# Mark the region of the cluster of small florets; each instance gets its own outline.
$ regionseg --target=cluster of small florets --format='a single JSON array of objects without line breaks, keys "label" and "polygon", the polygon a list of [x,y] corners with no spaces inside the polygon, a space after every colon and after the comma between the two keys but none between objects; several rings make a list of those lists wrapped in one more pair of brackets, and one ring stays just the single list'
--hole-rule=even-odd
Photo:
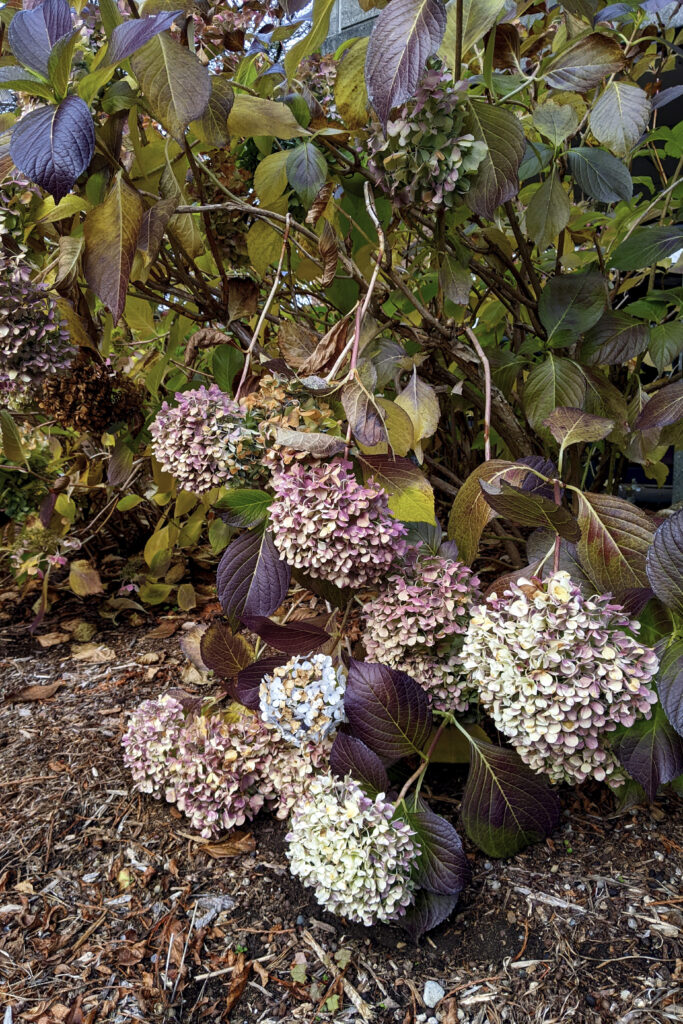
[{"label": "cluster of small florets", "polygon": [[287,838],[290,869],[305,885],[314,889],[317,901],[329,911],[367,925],[395,920],[403,915],[414,899],[414,887],[410,872],[419,850],[412,838],[414,834],[406,822],[394,816],[394,806],[381,794],[372,799],[364,794],[360,786],[348,776],[344,781],[325,773],[313,779],[304,798],[295,805]]},{"label": "cluster of small florets", "polygon": [[467,698],[463,690],[464,683],[458,648],[469,623],[469,612],[472,605],[481,599],[478,579],[465,564],[437,555],[418,555],[411,564],[389,577],[376,598],[365,606],[366,620],[363,639],[369,660],[400,669],[412,676],[431,693],[435,707],[444,711],[467,710]]},{"label": "cluster of small florets", "polygon": [[206,837],[241,824],[255,816],[262,807],[274,808],[282,818],[300,797],[328,752],[321,747],[309,744],[298,750],[285,743],[277,731],[266,726],[258,717],[234,704],[235,713],[202,714],[201,702],[187,702],[168,694],[143,702],[131,715],[123,738],[124,762],[132,774],[135,789],[175,804],[186,814],[194,828]]},{"label": "cluster of small florets", "polygon": [[165,472],[171,473],[183,489],[199,494],[218,486],[230,483],[232,479],[253,480],[260,475],[264,449],[256,418],[242,405],[234,401],[214,384],[175,394],[176,405],[171,406],[165,401],[150,428],[153,441],[153,453]]},{"label": "cluster of small florets", "polygon": [[272,484],[276,497],[270,508],[270,521],[275,544],[283,558],[293,567],[303,569],[310,577],[326,579],[340,587],[360,587],[377,582],[385,575],[395,560],[403,555],[406,549],[406,527],[390,513],[386,491],[371,481],[366,487],[358,483],[348,462],[336,460],[326,465],[294,465],[273,474]]},{"label": "cluster of small florets", "polygon": [[384,136],[378,129],[370,141],[372,156],[369,167],[376,174],[378,184],[403,203],[423,202],[435,208],[455,206],[458,196],[469,189],[471,176],[476,172],[487,151],[486,145],[464,130],[465,113],[460,90],[453,87],[452,78],[438,69],[430,69],[424,76],[413,100],[401,109],[396,118],[388,122]]},{"label": "cluster of small florets", "polygon": [[491,715],[498,730],[508,737],[522,758],[534,771],[547,773],[553,781],[582,782],[589,777],[619,785],[625,779],[608,742],[609,733],[621,725],[631,727],[638,716],[649,718],[657,696],[648,685],[659,665],[654,652],[640,644],[624,630],[636,631],[639,627],[609,595],[584,598],[566,572],[557,572],[542,583],[520,579],[501,595],[491,594],[484,605],[474,609],[462,653],[463,663],[484,707]]},{"label": "cluster of small florets", "polygon": [[33,283],[30,268],[25,264],[0,257],[0,391],[21,392],[40,383],[46,375],[62,372],[70,365],[76,354],[54,298],[45,285]]},{"label": "cluster of small florets", "polygon": [[260,715],[264,722],[275,727],[286,741],[298,746],[308,743],[318,744],[328,737],[344,719],[344,697],[346,678],[342,668],[336,668],[331,657],[323,654],[315,654],[308,658],[296,656],[263,677],[259,691]]}]

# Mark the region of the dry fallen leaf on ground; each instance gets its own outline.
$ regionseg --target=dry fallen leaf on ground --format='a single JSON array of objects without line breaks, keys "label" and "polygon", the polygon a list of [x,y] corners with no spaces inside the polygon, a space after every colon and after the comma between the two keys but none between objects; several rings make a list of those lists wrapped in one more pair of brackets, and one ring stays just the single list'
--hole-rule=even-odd
[{"label": "dry fallen leaf on ground", "polygon": [[71,649],[71,657],[75,660],[95,664],[103,664],[114,660],[116,656],[112,649],[104,645],[92,643],[73,645]]},{"label": "dry fallen leaf on ground", "polygon": [[252,961],[245,962],[244,954],[239,954],[238,961],[232,974],[230,981],[230,986],[226,1000],[226,1016],[228,1016],[241,997],[247,984],[248,979],[252,968]]},{"label": "dry fallen leaf on ground", "polygon": [[59,645],[64,643],[70,639],[69,633],[52,632],[36,636],[36,640],[42,648],[47,648]]},{"label": "dry fallen leaf on ground", "polygon": [[228,858],[251,853],[256,849],[256,843],[251,833],[238,833],[221,842],[217,843],[209,843],[202,846],[202,850],[214,858]]},{"label": "dry fallen leaf on ground", "polygon": [[47,685],[35,685],[29,686],[20,691],[9,699],[13,701],[35,701],[48,699],[54,695],[60,687],[64,685],[64,680],[59,680],[55,682]]}]

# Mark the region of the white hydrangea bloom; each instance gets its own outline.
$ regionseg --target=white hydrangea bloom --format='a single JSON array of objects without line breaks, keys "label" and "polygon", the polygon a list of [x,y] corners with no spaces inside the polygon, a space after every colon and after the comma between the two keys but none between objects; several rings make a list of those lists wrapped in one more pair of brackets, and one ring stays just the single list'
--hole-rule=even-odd
[{"label": "white hydrangea bloom", "polygon": [[412,837],[414,833],[406,822],[399,818],[393,819],[394,807],[381,793],[373,800],[365,795],[359,784],[349,777],[341,781],[328,773],[312,779],[304,798],[294,808],[287,840],[290,869],[305,885],[314,889],[317,901],[329,911],[367,925],[395,920],[403,915],[415,898],[411,870],[419,849]]},{"label": "white hydrangea bloom", "polygon": [[335,730],[337,725],[345,719],[343,706],[346,678],[342,668],[335,668],[332,658],[323,654],[316,654],[306,658],[297,655],[262,679],[259,692],[260,716],[265,723],[274,726],[287,741],[297,746],[310,743],[318,744]]}]

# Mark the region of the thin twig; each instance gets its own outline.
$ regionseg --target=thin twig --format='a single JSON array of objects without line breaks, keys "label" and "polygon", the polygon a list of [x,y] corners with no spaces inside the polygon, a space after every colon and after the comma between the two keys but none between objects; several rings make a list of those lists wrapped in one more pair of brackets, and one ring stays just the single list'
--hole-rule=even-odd
[{"label": "thin twig", "polygon": [[235,394],[235,401],[238,401],[248,374],[253,351],[258,341],[259,336],[269,310],[279,286],[280,278],[288,241],[290,224],[289,214],[287,214],[280,257],[272,287],[262,311],[245,355],[245,361],[238,387]]},{"label": "thin twig", "polygon": [[490,430],[491,418],[491,376],[490,363],[473,330],[469,326],[465,326],[465,333],[475,349],[483,367],[484,372],[485,388],[484,427],[484,443],[485,461],[489,461],[491,457]]}]

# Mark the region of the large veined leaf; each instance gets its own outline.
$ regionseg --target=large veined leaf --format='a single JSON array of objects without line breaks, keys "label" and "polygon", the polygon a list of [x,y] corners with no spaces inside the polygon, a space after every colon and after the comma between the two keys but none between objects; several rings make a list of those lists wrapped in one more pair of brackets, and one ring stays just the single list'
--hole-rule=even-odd
[{"label": "large veined leaf", "polygon": [[387,793],[390,787],[389,779],[383,763],[379,756],[357,737],[339,731],[335,737],[329,757],[330,768],[334,774],[341,778],[349,774],[360,783],[367,794],[373,798],[379,793]]},{"label": "large veined leaf", "polygon": [[222,608],[232,620],[239,620],[246,616],[267,616],[275,612],[286,596],[290,580],[290,569],[286,562],[281,560],[270,534],[262,529],[254,529],[239,536],[229,544],[223,555],[217,571],[217,592]]},{"label": "large veined leaf", "polygon": [[541,104],[534,110],[532,118],[534,127],[546,138],[550,141],[553,147],[557,147],[567,138],[575,133],[579,124],[579,118],[575,109],[568,104],[560,104],[550,101]]},{"label": "large veined leaf", "polygon": [[519,489],[501,479],[495,484],[480,480],[480,484],[485,500],[499,515],[521,525],[535,527],[549,528],[565,539],[574,542],[580,538],[580,531],[575,517],[568,508],[558,504],[541,494]]},{"label": "large veined leaf", "polygon": [[304,38],[299,40],[290,47],[284,59],[285,71],[288,79],[292,78],[299,64],[302,59],[320,48],[327,37],[329,31],[330,19],[335,0],[314,0],[311,18],[312,25],[310,30]]},{"label": "large veined leaf", "polygon": [[[282,139],[288,139],[309,134],[298,122],[287,104],[240,93],[235,96],[228,120],[228,128],[231,134],[247,138],[255,136],[271,136]],[[274,208],[271,204],[270,209]]]},{"label": "large veined leaf", "polygon": [[573,444],[598,441],[604,439],[611,432],[615,425],[613,420],[585,412],[580,409],[568,407],[557,407],[544,422],[560,446],[562,451]]},{"label": "large veined leaf", "polygon": [[652,717],[648,720],[640,719],[632,726],[618,733],[613,743],[615,753],[628,772],[644,789],[648,800],[653,801],[660,785],[670,782],[683,773],[683,740],[669,722],[660,703],[653,707]]},{"label": "large veined leaf", "polygon": [[54,99],[50,86],[36,75],[22,67],[15,65],[0,66],[0,91],[3,95],[3,103],[11,103],[11,94],[5,90],[15,91],[42,98],[50,102]]},{"label": "large veined leaf", "polygon": [[421,810],[407,813],[406,818],[414,831],[420,852],[414,864],[414,877],[417,887],[428,891],[445,895],[458,895],[470,879],[470,870],[460,837],[454,827],[445,819],[424,806]]},{"label": "large veined leaf", "polygon": [[235,634],[226,622],[218,620],[211,624],[201,637],[200,642],[200,654],[204,665],[222,679],[232,680],[237,678],[240,672],[252,663],[254,658],[254,650],[245,638],[239,634]]},{"label": "large veined leaf", "polygon": [[267,645],[278,651],[282,651],[290,655],[304,655],[318,650],[331,640],[331,635],[317,622],[313,620],[298,620],[282,624],[275,622],[268,617],[251,615],[245,612],[242,617],[245,625],[264,640]]},{"label": "large veined leaf", "polygon": [[235,688],[235,698],[247,707],[258,712],[260,705],[259,694],[260,684],[265,675],[272,673],[273,669],[286,663],[288,655],[276,655],[264,658],[250,664],[239,673]]},{"label": "large veined leaf", "polygon": [[569,198],[560,180],[560,175],[554,170],[535,192],[527,207],[526,216],[527,232],[536,244],[540,252],[555,242],[569,222],[571,211]]},{"label": "large veined leaf", "polygon": [[577,335],[586,331],[599,321],[606,309],[608,302],[606,282],[602,274],[594,272],[554,276],[549,280],[540,296],[538,308],[539,317],[548,334],[548,341],[556,347],[571,345],[577,340]]},{"label": "large veined leaf", "polygon": [[209,102],[201,118],[191,123],[190,128],[199,139],[217,148],[225,146],[229,140],[227,121],[232,109],[234,101],[234,93],[232,87],[226,79],[219,75],[212,75],[210,79],[211,91]]},{"label": "large veined leaf", "polygon": [[[505,0],[462,0],[462,53],[465,58],[476,43],[480,44],[486,34],[497,21],[505,5]],[[452,68],[456,46],[457,16],[457,0],[450,0],[446,7],[447,15],[447,25],[438,56]]]},{"label": "large veined leaf", "polygon": [[67,0],[44,0],[41,4],[29,10],[20,10],[15,13],[8,30],[8,39],[13,55],[25,66],[41,73],[44,77],[48,77],[48,63],[51,50],[58,40],[71,33],[72,27],[71,11]]},{"label": "large veined leaf", "polygon": [[118,64],[129,57],[158,34],[169,29],[174,20],[183,12],[179,10],[171,12],[162,11],[152,16],[140,18],[131,18],[117,25],[113,30],[105,59],[108,65]]},{"label": "large veined leaf", "polygon": [[204,67],[194,53],[174,40],[170,34],[161,34],[153,38],[132,56],[131,65],[152,113],[177,141],[182,141],[185,130],[191,121],[201,118],[209,103],[211,88],[208,68]]},{"label": "large veined leaf", "polygon": [[439,894],[422,889],[417,892],[414,902],[397,922],[408,934],[415,943],[426,932],[436,927],[447,919],[458,903],[458,896]]},{"label": "large veined leaf", "polygon": [[385,129],[390,111],[413,96],[428,58],[437,52],[442,40],[446,25],[446,12],[442,0],[394,0],[381,11],[373,28],[366,57],[365,76],[369,99]]},{"label": "large veined leaf", "polygon": [[213,506],[221,512],[222,516],[229,525],[241,527],[250,527],[264,520],[268,514],[268,509],[272,501],[272,496],[267,492],[259,490],[244,488],[235,488],[230,490]]},{"label": "large veined leaf", "polygon": [[328,170],[326,160],[318,148],[312,142],[304,142],[290,150],[286,163],[286,172],[289,183],[299,195],[305,207],[309,208],[320,189],[325,182]]},{"label": "large veined leaf", "polygon": [[533,842],[541,841],[558,825],[560,817],[560,804],[557,796],[542,778],[525,766],[516,752],[473,739],[470,771],[463,795],[461,814],[465,829],[471,840],[488,855],[494,857],[512,856]]},{"label": "large veined leaf", "polygon": [[628,591],[649,586],[646,571],[646,555],[653,538],[653,525],[647,514],[625,500],[606,494],[591,494],[582,492],[578,496],[578,520],[582,535],[577,547],[582,567],[600,593],[611,592],[618,598],[624,596]]},{"label": "large veined leaf", "polygon": [[119,171],[105,200],[86,215],[83,228],[85,241],[84,272],[88,284],[110,311],[116,325],[124,309],[129,279],[143,217],[143,205],[138,193],[125,183]]},{"label": "large veined leaf", "polygon": [[609,311],[586,333],[581,350],[581,361],[589,365],[605,364],[612,365],[620,365],[627,362],[647,349],[650,341],[650,331],[648,325],[619,310]]},{"label": "large veined leaf", "polygon": [[621,81],[614,81],[608,85],[592,108],[589,119],[590,128],[595,138],[618,156],[627,157],[647,128],[650,115],[650,101],[646,93],[637,86]]},{"label": "large veined leaf", "polygon": [[683,417],[683,381],[678,381],[664,387],[649,399],[637,419],[635,425],[636,429],[645,430],[653,428],[661,428],[678,423]]},{"label": "large veined leaf", "polygon": [[658,696],[669,721],[678,734],[683,736],[683,638],[677,637],[671,643],[664,653],[661,659],[656,681]]},{"label": "large veined leaf", "polygon": [[364,38],[357,40],[345,50],[338,64],[334,87],[335,104],[345,126],[351,130],[359,128],[368,122],[368,98],[364,75],[364,70],[369,39]]},{"label": "large veined leaf", "polygon": [[525,384],[523,399],[524,411],[529,422],[535,431],[542,432],[544,422],[554,409],[561,406],[580,408],[583,404],[586,388],[585,378],[579,366],[572,360],[550,354],[543,363],[538,364],[531,372]]},{"label": "large veined leaf", "polygon": [[624,63],[623,52],[616,39],[599,33],[593,33],[570,43],[568,47],[553,57],[542,73],[548,85],[553,89],[574,91],[584,93],[596,87],[607,76],[621,69]]},{"label": "large veined leaf", "polygon": [[620,270],[626,271],[646,268],[672,255],[683,247],[683,225],[653,225],[636,228],[625,242],[620,244],[610,258],[610,264]]},{"label": "large veined leaf", "polygon": [[505,478],[508,482],[521,484],[528,474],[527,467],[504,460],[492,459],[476,468],[467,478],[456,496],[449,516],[448,529],[448,537],[457,544],[459,558],[466,564],[471,564],[476,557],[482,532],[495,513],[483,494],[480,482],[485,481],[493,483]]},{"label": "large veined leaf", "polygon": [[395,517],[405,522],[421,522],[434,523],[435,519],[433,490],[428,480],[416,465],[408,459],[397,456],[385,455],[360,455],[359,459],[365,480],[372,478],[387,491],[389,498],[389,506]]},{"label": "large veined leaf", "polygon": [[587,195],[600,202],[610,203],[631,199],[633,192],[633,183],[629,170],[619,159],[602,149],[595,147],[577,147],[569,150],[567,156],[569,167],[576,182]]},{"label": "large veined leaf", "polygon": [[58,201],[70,191],[77,179],[89,165],[94,151],[95,135],[92,117],[86,104],[80,98],[69,95],[57,106],[41,107],[25,115],[13,128],[10,145],[10,156],[19,170],[31,181],[39,185],[47,191]]},{"label": "large veined leaf", "polygon": [[340,397],[351,431],[358,442],[366,447],[371,448],[387,441],[387,433],[384,423],[384,419],[373,394],[359,379],[353,379],[343,386]]},{"label": "large veined leaf", "polygon": [[432,716],[428,694],[414,679],[404,673],[380,664],[360,662],[352,658],[348,674],[344,705],[351,731],[388,764],[411,754],[420,753],[432,729]]},{"label": "large veined leaf", "polygon": [[650,339],[649,354],[660,375],[667,367],[671,366],[676,357],[683,351],[683,321],[678,320],[657,325],[650,330]]},{"label": "large veined leaf", "polygon": [[646,573],[651,587],[657,597],[667,606],[679,615],[683,616],[683,509],[670,516],[656,530],[646,557]]},{"label": "large veined leaf", "polygon": [[472,211],[491,220],[496,209],[502,203],[513,198],[519,190],[518,171],[525,152],[526,143],[523,129],[518,119],[508,110],[477,100],[469,103],[465,129],[472,133],[475,139],[482,141],[487,145],[487,153],[480,165],[466,196],[466,201]]}]

